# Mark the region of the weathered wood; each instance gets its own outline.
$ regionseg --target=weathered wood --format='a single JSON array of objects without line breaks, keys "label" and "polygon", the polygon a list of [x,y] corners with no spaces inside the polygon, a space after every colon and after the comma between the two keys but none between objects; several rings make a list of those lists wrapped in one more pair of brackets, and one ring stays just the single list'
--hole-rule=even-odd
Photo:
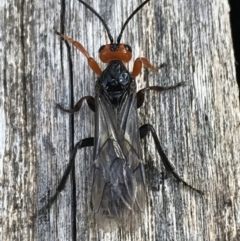
[{"label": "weathered wood", "polygon": [[[52,30],[56,29],[81,42],[93,57],[97,59],[98,48],[109,40],[99,20],[76,0],[62,1],[25,1],[3,0],[0,5],[0,70],[0,117],[0,125],[1,215],[0,240],[125,240],[175,240],[179,241],[240,240],[240,200],[239,195],[240,155],[240,121],[238,91],[236,83],[229,16],[228,0],[200,1],[183,0],[151,1],[130,22],[123,35],[122,41],[131,45],[133,49],[133,59],[143,55],[157,65],[165,62],[168,66],[156,73],[145,70],[137,80],[139,90],[147,85],[172,85],[185,80],[188,86],[164,93],[151,93],[147,95],[147,101],[139,112],[140,124],[151,122],[159,135],[163,148],[179,174],[192,185],[205,191],[205,197],[201,196],[178,183],[170,175],[162,174],[164,170],[151,137],[143,142],[144,156],[147,163],[147,200],[144,223],[138,231],[130,235],[119,231],[109,234],[97,229],[91,219],[90,205],[92,148],[82,149],[77,155],[74,175],[47,214],[34,219],[35,212],[43,206],[54,192],[68,162],[71,150],[77,141],[94,135],[94,115],[85,104],[74,117],[55,109],[55,104],[61,102],[65,107],[70,106],[84,95],[94,95],[94,86],[97,76],[92,73],[85,58],[74,47],[66,45]],[[89,3],[106,21],[113,35],[117,36],[124,21],[142,1],[116,1],[96,0]],[[154,168],[149,165],[149,161],[154,161]],[[72,200],[76,189],[76,202]],[[132,61],[128,68],[132,69]]]}]

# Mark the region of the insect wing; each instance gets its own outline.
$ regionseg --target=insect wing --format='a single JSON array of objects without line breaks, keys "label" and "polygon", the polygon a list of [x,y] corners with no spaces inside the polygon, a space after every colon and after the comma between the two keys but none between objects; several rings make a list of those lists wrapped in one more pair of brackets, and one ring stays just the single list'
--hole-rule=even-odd
[{"label": "insect wing", "polygon": [[96,120],[94,156],[93,175],[92,202],[93,210],[100,226],[105,230],[121,226],[128,229],[134,229],[139,225],[141,218],[139,216],[144,209],[145,201],[145,180],[144,171],[142,163],[142,155],[140,147],[140,140],[137,121],[136,95],[133,92],[127,93],[118,109],[114,109],[109,100],[102,93],[97,93],[96,99]]}]

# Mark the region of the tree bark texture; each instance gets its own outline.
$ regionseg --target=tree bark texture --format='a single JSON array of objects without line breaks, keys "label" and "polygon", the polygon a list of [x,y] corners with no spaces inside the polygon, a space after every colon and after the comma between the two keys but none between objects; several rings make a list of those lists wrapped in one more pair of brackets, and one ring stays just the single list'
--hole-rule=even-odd
[{"label": "tree bark texture", "polygon": [[[58,240],[65,241],[85,240],[126,241],[130,240],[223,241],[240,241],[240,122],[238,89],[236,81],[229,15],[228,0],[152,0],[131,20],[123,34],[122,42],[129,44],[133,50],[133,59],[142,56],[147,57],[155,66],[166,62],[166,67],[155,73],[145,69],[137,79],[138,89],[153,85],[169,86],[184,81],[187,85],[176,90],[162,93],[148,92],[144,106],[139,111],[139,124],[150,123],[155,127],[165,152],[181,177],[195,187],[204,191],[206,195],[202,196],[179,183],[164,169],[151,136],[142,141],[147,179],[147,198],[143,225],[134,233],[125,233],[120,230],[110,233],[106,233],[96,227],[91,219],[90,199],[91,195],[91,182],[92,148],[83,149],[78,152],[73,172],[64,190],[46,214],[35,217],[36,212],[44,205],[55,191],[69,160],[71,151],[77,141],[94,135],[94,113],[84,104],[80,112],[70,115],[57,109],[55,103],[60,103],[66,107],[70,107],[85,95],[94,95],[94,87],[97,77],[90,69],[84,56],[77,49],[61,40],[53,31],[57,30],[80,42],[99,63],[98,50],[100,46],[109,43],[106,32],[97,17],[76,0],[49,1],[23,0],[2,0],[0,4],[0,108],[0,157],[1,189],[0,193],[1,213],[0,240],[6,241],[11,240]],[[119,0],[115,1],[99,0],[87,1],[105,20],[114,37],[118,35],[124,21],[142,1]],[[126,65],[131,72],[133,61]]]}]

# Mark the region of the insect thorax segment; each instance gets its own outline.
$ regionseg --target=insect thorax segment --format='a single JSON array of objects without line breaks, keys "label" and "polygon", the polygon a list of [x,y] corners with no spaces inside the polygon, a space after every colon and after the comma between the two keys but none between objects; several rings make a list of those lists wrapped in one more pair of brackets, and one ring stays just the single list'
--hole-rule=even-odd
[{"label": "insect thorax segment", "polygon": [[134,80],[132,76],[121,61],[116,60],[110,62],[107,67],[102,73],[99,77],[97,83],[101,86],[103,91],[113,105],[116,105],[120,103],[125,92],[129,91],[129,87],[130,85]]}]

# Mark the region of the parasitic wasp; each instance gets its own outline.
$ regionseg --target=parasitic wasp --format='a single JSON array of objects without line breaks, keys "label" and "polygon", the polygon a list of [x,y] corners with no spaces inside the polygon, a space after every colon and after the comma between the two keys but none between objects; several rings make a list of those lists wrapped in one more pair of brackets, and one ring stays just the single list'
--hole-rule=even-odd
[{"label": "parasitic wasp", "polygon": [[73,109],[66,109],[59,105],[56,106],[66,112],[73,113],[80,110],[84,101],[86,101],[89,107],[95,114],[95,136],[78,141],[72,152],[69,163],[59,184],[56,192],[50,199],[45,208],[50,208],[51,204],[56,200],[58,193],[63,190],[69,175],[73,167],[77,150],[86,147],[94,146],[92,170],[92,185],[91,204],[94,215],[97,222],[100,227],[107,231],[120,227],[126,230],[135,230],[141,223],[141,217],[145,207],[145,176],[142,152],[140,141],[149,133],[151,133],[158,152],[167,171],[171,173],[177,181],[182,183],[198,193],[203,194],[201,191],[193,187],[183,180],[175,171],[163,150],[156,132],[151,124],[145,124],[138,128],[138,122],[137,109],[142,106],[145,98],[145,93],[151,90],[159,92],[176,89],[184,84],[183,82],[168,87],[156,86],[150,86],[137,91],[135,78],[140,74],[143,66],[157,72],[158,68],[151,64],[148,59],[144,57],[140,57],[135,60],[132,72],[128,71],[124,64],[130,61],[132,57],[132,48],[127,44],[121,43],[122,34],[128,23],[141,8],[151,0],[147,0],[139,5],[127,19],[123,25],[115,42],[108,27],[103,19],[93,8],[83,1],[77,0],[81,3],[95,15],[97,16],[104,26],[108,36],[110,43],[100,47],[99,52],[99,57],[102,62],[107,64],[107,67],[103,70],[99,67],[98,63],[94,60],[80,43],[56,31],[63,39],[73,44],[87,58],[89,66],[98,76],[95,86],[95,97],[89,96],[82,97],[75,105]]}]

